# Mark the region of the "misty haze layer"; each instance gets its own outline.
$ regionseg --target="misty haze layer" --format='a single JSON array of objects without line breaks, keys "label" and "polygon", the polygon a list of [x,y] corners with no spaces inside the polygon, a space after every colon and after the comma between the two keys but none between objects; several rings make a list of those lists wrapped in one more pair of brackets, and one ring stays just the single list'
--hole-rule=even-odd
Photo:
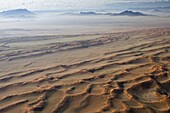
[{"label": "misty haze layer", "polygon": [[152,27],[159,27],[157,26],[167,27],[169,23],[169,19],[168,17],[150,16],[128,17],[130,16],[118,16],[98,15],[82,15],[84,16],[78,15],[72,15],[52,13],[45,13],[41,14],[37,14],[34,18],[23,19],[21,18],[1,18],[0,23],[0,30],[1,34],[0,35],[3,37],[10,37],[30,35],[32,36],[37,35],[47,35],[52,34],[50,35],[56,34],[54,35],[61,34],[70,34],[91,33],[106,32],[113,31],[114,28],[124,29],[125,28],[131,28]]}]

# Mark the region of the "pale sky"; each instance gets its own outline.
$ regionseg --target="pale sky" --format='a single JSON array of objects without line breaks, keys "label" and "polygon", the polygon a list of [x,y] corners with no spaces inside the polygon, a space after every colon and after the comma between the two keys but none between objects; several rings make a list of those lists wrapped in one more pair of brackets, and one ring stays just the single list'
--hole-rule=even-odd
[{"label": "pale sky", "polygon": [[61,8],[66,7],[64,8],[71,7],[88,7],[92,6],[101,5],[107,3],[112,3],[113,0],[0,0],[0,8],[7,8],[22,7],[38,8],[45,8],[51,6],[53,7],[56,6],[56,8]]},{"label": "pale sky", "polygon": [[0,0],[0,10],[11,9],[21,8],[36,9],[62,9],[77,8],[81,8],[96,7],[103,6],[103,5],[112,3],[121,2],[138,1],[138,2],[145,1],[153,1],[151,2],[160,1],[170,1],[170,0]]}]

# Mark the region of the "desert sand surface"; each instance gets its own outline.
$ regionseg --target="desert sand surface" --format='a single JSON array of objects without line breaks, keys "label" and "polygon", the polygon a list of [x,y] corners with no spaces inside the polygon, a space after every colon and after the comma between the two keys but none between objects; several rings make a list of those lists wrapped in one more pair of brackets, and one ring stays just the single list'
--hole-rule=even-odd
[{"label": "desert sand surface", "polygon": [[170,111],[170,28],[148,28],[150,29],[124,31],[105,33],[86,34],[74,35],[33,36],[16,38],[15,37],[7,38],[1,38],[0,43],[0,113],[169,113]]}]

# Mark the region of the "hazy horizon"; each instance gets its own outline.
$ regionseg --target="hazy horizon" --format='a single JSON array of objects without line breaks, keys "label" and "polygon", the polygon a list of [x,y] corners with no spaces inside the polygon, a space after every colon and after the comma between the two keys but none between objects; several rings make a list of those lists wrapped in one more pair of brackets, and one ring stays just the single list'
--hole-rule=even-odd
[{"label": "hazy horizon", "polygon": [[[111,31],[116,28],[117,29],[124,29],[146,27],[165,27],[169,26],[169,17],[170,5],[167,3],[170,3],[170,0],[154,0],[156,1],[150,0],[119,0],[121,1],[115,0],[89,0],[85,1],[81,0],[73,0],[75,1],[67,0],[37,0],[39,1],[31,0],[24,0],[20,1],[14,0],[8,0],[4,1],[0,0],[0,11],[4,11],[14,9],[27,9],[34,12],[36,14],[35,18],[22,18],[22,15],[18,17],[14,14],[18,18],[6,18],[0,17],[0,33],[1,38],[5,37],[9,37],[33,35],[45,35],[68,34],[94,33]],[[67,14],[68,11],[72,13],[73,12],[79,13],[81,11],[89,11],[109,13],[118,13],[125,10],[139,11],[145,14],[157,15],[159,16],[147,17],[131,17],[125,16],[117,17],[106,15],[83,15],[85,16]],[[39,13],[44,10],[48,11],[44,13]],[[159,10],[157,12],[153,11],[157,9]],[[55,12],[51,13],[50,10]]]}]

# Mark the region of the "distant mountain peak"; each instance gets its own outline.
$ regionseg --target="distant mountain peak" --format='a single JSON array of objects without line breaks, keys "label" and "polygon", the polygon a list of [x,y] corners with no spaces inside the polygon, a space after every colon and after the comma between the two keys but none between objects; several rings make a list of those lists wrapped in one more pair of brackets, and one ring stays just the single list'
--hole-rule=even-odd
[{"label": "distant mountain peak", "polygon": [[127,10],[123,11],[124,12],[114,14],[114,15],[123,16],[147,16],[147,15],[140,12],[136,12],[128,10]]},{"label": "distant mountain peak", "polygon": [[34,15],[34,13],[26,9],[12,9],[14,10],[9,10],[0,12],[0,16],[7,17],[30,17]]}]

